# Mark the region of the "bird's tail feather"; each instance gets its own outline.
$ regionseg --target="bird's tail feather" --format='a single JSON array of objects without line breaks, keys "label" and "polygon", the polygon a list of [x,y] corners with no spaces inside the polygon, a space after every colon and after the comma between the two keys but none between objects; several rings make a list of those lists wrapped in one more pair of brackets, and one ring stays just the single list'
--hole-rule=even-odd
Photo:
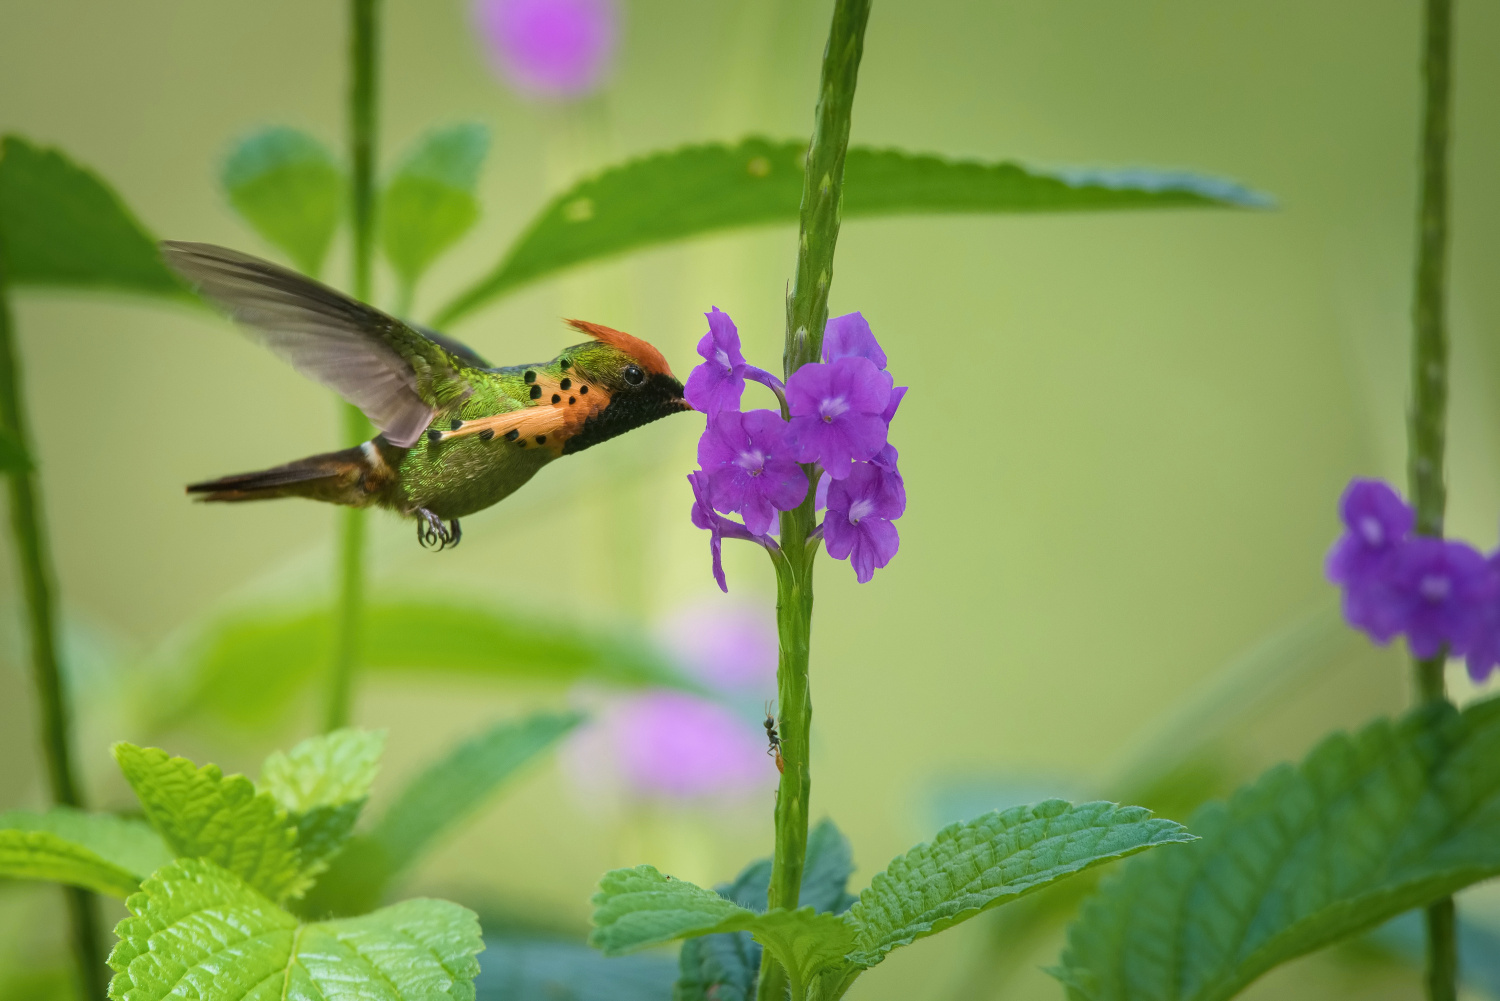
[{"label": "bird's tail feather", "polygon": [[185,492],[200,495],[200,500],[233,502],[291,497],[303,497],[347,505],[364,506],[372,501],[372,474],[376,471],[366,445],[310,457],[261,471],[233,475],[188,485]]}]

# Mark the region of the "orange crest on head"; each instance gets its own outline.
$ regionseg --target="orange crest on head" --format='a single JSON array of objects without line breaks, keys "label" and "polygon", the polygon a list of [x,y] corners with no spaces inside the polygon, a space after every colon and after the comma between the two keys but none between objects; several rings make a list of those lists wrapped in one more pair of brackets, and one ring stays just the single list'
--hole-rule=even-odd
[{"label": "orange crest on head", "polygon": [[630,356],[650,373],[667,375],[675,378],[664,356],[651,344],[635,336],[591,322],[568,318],[565,322],[575,329]]}]

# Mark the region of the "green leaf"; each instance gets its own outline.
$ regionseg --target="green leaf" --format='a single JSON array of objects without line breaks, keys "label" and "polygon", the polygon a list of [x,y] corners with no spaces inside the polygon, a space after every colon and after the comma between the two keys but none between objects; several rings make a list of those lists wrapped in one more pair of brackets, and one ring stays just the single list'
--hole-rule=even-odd
[{"label": "green leaf", "polygon": [[297,843],[304,867],[316,866],[335,855],[343,846],[367,800],[384,746],[384,732],[343,729],[306,739],[288,752],[275,752],[264,762],[260,786],[274,797],[298,829]]},{"label": "green leaf", "polygon": [[[697,690],[664,656],[633,635],[593,631],[503,608],[421,599],[376,599],[366,608],[364,671],[439,672],[459,675],[540,681],[563,685],[584,679],[625,687],[667,687]],[[330,662],[334,615],[329,609],[303,610],[260,609],[252,611],[236,610],[209,621],[187,651],[185,694],[162,700],[169,706],[159,724],[207,712],[239,725],[256,726],[275,718]]]},{"label": "green leaf", "polygon": [[34,468],[30,458],[23,444],[10,432],[0,429],[0,473],[7,473],[26,472]]},{"label": "green leaf", "polygon": [[[133,892],[140,880],[171,860],[172,856],[157,833],[148,825],[138,820],[104,813],[89,813],[66,807],[56,807],[42,813],[18,810],[0,813],[0,837],[25,834],[46,835],[54,842],[65,842],[70,853],[83,853],[114,870],[127,874],[131,881],[127,892]],[[28,878],[52,878],[64,882],[76,881],[47,876],[29,876]]]},{"label": "green leaf", "polygon": [[1228,999],[1269,969],[1500,872],[1500,700],[1488,700],[1459,713],[1448,706],[1419,710],[1397,722],[1381,721],[1356,734],[1328,737],[1301,765],[1276,767],[1223,803],[1208,804],[1193,817],[1192,826],[1204,839],[1188,849],[1159,853],[1131,864],[1101,887],[1073,926],[1058,975],[1074,999],[1154,998],[1162,1001]]},{"label": "green leaf", "polygon": [[233,207],[263,238],[287,254],[300,270],[310,275],[318,275],[344,211],[346,184],[344,173],[335,157],[319,140],[297,129],[277,125],[252,134],[237,143],[225,162],[220,180]]},{"label": "green leaf", "polygon": [[371,837],[383,847],[393,874],[407,867],[442,833],[479,808],[485,799],[504,781],[578,725],[584,717],[576,713],[540,713],[521,720],[499,723],[455,748],[448,756],[432,765],[408,785],[372,830]]},{"label": "green leaf", "polygon": [[995,811],[968,822],[947,826],[928,844],[921,845],[893,861],[860,895],[848,916],[858,935],[851,959],[865,968],[879,963],[889,951],[945,929],[986,910],[1084,870],[1157,845],[1194,840],[1193,835],[1173,821],[1152,817],[1147,810],[1101,802],[1073,806],[1059,799]]},{"label": "green leaf", "polygon": [[188,996],[205,1001],[322,1001],[336,998],[342,1001],[474,1001],[473,978],[479,970],[474,955],[482,946],[476,916],[458,905],[436,900],[410,900],[359,918],[303,924],[227,871],[203,860],[181,859],[152,876],[126,904],[132,914],[115,927],[119,939],[108,960],[116,975],[109,989],[113,1001],[151,1001]]},{"label": "green leaf", "polygon": [[298,831],[269,792],[257,792],[250,780],[241,775],[223,776],[216,764],[199,767],[185,758],[168,756],[163,750],[118,742],[113,749],[117,761],[139,799],[147,818],[176,856],[213,860],[274,900],[302,893],[308,885],[296,844]]},{"label": "green leaf", "polygon": [[481,212],[475,193],[479,173],[489,145],[489,133],[483,125],[468,123],[436,130],[423,137],[403,160],[384,191],[379,215],[383,250],[402,284],[410,289],[429,265],[473,226]]},{"label": "green leaf", "polygon": [[8,280],[15,285],[116,290],[193,301],[192,294],[163,263],[154,238],[148,234],[117,195],[98,175],[73,163],[57,150],[38,147],[17,136],[7,135],[0,142],[0,235],[5,243]]},{"label": "green leaf", "polygon": [[[569,267],[635,250],[728,229],[797,220],[800,208],[805,142],[748,138],[738,143],[694,145],[631,160],[583,180],[550,201],[494,270],[447,305],[433,323],[442,328],[512,290]],[[1015,164],[956,161],[928,155],[854,147],[847,152],[843,218],[922,213],[998,213],[1218,206],[1265,206],[1267,199],[1232,182],[1182,172],[1081,170],[1042,172]]]}]

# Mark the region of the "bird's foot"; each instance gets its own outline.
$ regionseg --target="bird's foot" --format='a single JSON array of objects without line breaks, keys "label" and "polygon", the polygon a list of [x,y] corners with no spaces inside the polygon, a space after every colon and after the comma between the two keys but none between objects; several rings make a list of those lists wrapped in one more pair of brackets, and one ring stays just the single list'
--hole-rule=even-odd
[{"label": "bird's foot", "polygon": [[423,548],[434,548],[438,551],[457,546],[461,539],[461,529],[458,519],[453,519],[446,526],[441,518],[426,508],[419,508],[416,513],[417,523],[417,535],[419,543]]}]

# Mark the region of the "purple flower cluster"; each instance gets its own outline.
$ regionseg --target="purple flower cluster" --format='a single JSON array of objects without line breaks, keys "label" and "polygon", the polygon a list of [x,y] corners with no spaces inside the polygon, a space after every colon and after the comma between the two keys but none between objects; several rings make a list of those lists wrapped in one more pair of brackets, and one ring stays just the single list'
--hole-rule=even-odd
[{"label": "purple flower cluster", "polygon": [[1382,644],[1403,633],[1414,657],[1427,658],[1443,653],[1465,657],[1469,674],[1476,682],[1484,680],[1500,663],[1500,551],[1487,558],[1467,542],[1414,535],[1414,512],[1393,487],[1379,480],[1354,479],[1341,498],[1340,513],[1346,530],[1327,555],[1326,575],[1342,588],[1345,620]]},{"label": "purple flower cluster", "polygon": [[[805,501],[811,484],[806,465],[822,471],[816,506],[828,512],[818,530],[831,557],[850,560],[861,584],[890,562],[900,546],[894,521],[904,513],[906,500],[896,452],[887,439],[890,424],[906,392],[886,370],[887,358],[861,313],[831,318],[826,325],[821,362],[803,365],[783,384],[771,374],[745,362],[735,324],[717,307],[707,314],[709,329],[697,347],[704,361],[692,371],[684,389],[687,400],[709,418],[698,448],[699,470],[688,476],[694,492],[693,524],[710,532],[714,575],[722,590],[727,591],[721,556],[723,538],[747,539],[774,549],[779,512],[793,510]],[[789,420],[776,410],[739,410],[747,379],[768,386],[784,401]],[[739,513],[740,522],[724,516]]]}]

